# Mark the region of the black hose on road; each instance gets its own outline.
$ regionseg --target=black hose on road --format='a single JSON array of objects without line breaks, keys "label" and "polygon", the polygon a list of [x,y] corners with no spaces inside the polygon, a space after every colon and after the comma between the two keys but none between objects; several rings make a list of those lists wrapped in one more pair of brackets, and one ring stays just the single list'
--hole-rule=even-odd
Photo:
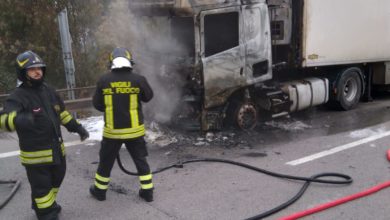
[{"label": "black hose on road", "polygon": [[0,210],[6,205],[15,194],[20,186],[21,182],[19,180],[15,181],[17,180],[12,180],[6,181],[0,180],[0,184],[14,184],[14,185],[10,193],[5,199],[6,200],[1,201],[0,204]]},{"label": "black hose on road", "polygon": [[[171,168],[183,168],[184,164],[200,162],[214,162],[225,163],[243,167],[254,171],[269,175],[275,177],[294,180],[305,181],[305,182],[297,194],[286,202],[272,209],[252,217],[244,219],[247,220],[255,220],[264,218],[282,210],[286,208],[298,200],[303,194],[312,182],[320,183],[333,184],[351,184],[354,180],[349,176],[344,174],[336,173],[322,173],[314,175],[310,177],[302,177],[282,174],[269,171],[256,167],[247,164],[229,160],[213,158],[200,158],[198,159],[192,159],[180,162],[161,168],[157,169],[156,171],[152,171],[152,174],[156,174],[162,172]],[[132,172],[125,169],[118,153],[117,160],[118,165],[123,172],[129,175],[138,176],[137,172]],[[337,180],[321,179],[324,177],[335,177],[343,180]]]}]

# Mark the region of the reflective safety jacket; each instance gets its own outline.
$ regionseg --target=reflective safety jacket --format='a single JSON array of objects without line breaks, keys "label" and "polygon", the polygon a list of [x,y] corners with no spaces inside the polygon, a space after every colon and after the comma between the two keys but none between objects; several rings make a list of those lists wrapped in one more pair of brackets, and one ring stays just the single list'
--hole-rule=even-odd
[{"label": "reflective safety jacket", "polygon": [[55,91],[55,90],[44,83],[37,87],[31,87],[23,84],[19,87],[15,89],[5,102],[4,110],[0,115],[0,129],[8,131],[12,131],[16,130],[19,140],[21,163],[26,166],[43,165],[59,164],[61,160],[65,155],[64,146],[61,133],[60,124],[64,125],[70,132],[76,132],[80,125],[65,108],[64,102]]},{"label": "reflective safety jacket", "polygon": [[103,132],[103,137],[111,139],[119,139],[124,140],[137,138],[145,135],[145,130],[143,118],[142,106],[141,102],[147,102],[151,100],[153,96],[153,92],[145,77],[134,73],[129,69],[123,68],[114,70],[102,76],[99,80],[97,84],[95,93],[93,97],[93,104],[96,109],[105,113],[104,116],[105,124]]}]

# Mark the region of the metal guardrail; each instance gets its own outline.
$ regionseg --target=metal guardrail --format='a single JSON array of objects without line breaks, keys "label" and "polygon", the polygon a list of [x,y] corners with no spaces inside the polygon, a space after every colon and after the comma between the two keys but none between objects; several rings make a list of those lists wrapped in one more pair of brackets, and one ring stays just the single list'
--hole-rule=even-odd
[{"label": "metal guardrail", "polygon": [[[92,106],[92,99],[93,93],[95,90],[95,86],[91,86],[87,87],[80,87],[72,89],[60,89],[56,90],[64,101],[65,105],[68,110],[74,110],[93,107]],[[0,94],[0,111],[2,110],[4,102],[9,95],[10,94]],[[74,91],[75,97],[77,99],[71,100],[68,96],[68,92],[73,90]]]},{"label": "metal guardrail", "polygon": [[65,105],[67,110],[76,110],[92,108],[92,97],[88,98],[85,98],[73,100],[69,100],[65,101]]},{"label": "metal guardrail", "polygon": [[92,97],[93,93],[94,92],[96,87],[94,86],[90,86],[86,87],[79,87],[71,89],[60,89],[56,90],[60,95],[64,101],[71,100],[72,100],[69,96],[68,98],[69,91],[73,91],[75,95],[75,99],[81,99],[89,97]]}]

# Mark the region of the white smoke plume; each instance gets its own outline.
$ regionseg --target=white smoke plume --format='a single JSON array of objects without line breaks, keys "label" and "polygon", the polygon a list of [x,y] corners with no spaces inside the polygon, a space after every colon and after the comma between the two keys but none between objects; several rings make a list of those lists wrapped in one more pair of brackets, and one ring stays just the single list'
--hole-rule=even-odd
[{"label": "white smoke plume", "polygon": [[[126,47],[131,51],[135,62],[134,72],[145,76],[153,88],[155,96],[151,102],[144,105],[145,114],[147,119],[163,123],[170,121],[180,103],[180,99],[182,92],[183,80],[178,70],[173,69],[168,67],[167,63],[172,63],[172,54],[181,49],[180,45],[170,39],[170,32],[169,17],[164,17],[154,18],[141,16],[132,14],[129,7],[128,0],[113,0],[107,13],[104,23],[99,27],[98,34],[98,40],[100,45],[108,45]],[[173,64],[178,64],[173,61]]]}]

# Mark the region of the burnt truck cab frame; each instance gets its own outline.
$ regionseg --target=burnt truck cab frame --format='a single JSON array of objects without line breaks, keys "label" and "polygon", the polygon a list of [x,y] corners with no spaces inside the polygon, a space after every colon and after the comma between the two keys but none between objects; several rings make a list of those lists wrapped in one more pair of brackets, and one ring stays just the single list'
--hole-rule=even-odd
[{"label": "burnt truck cab frame", "polygon": [[349,110],[355,108],[362,97],[370,99],[371,86],[388,88],[390,83],[390,32],[385,28],[390,26],[390,2],[386,0],[375,0],[371,3],[365,1],[347,0],[207,0],[130,0],[130,7],[139,13],[144,13],[151,17],[169,18],[172,39],[187,47],[190,52],[188,56],[191,64],[182,70],[187,70],[181,107],[178,111],[179,119],[186,119],[190,127],[204,131],[221,129],[226,125],[232,124],[244,129],[253,128],[262,114],[273,117],[281,116],[310,107],[327,103],[331,107],[343,110]]},{"label": "burnt truck cab frame", "polygon": [[[270,25],[268,9],[265,0],[253,0],[249,1],[231,0],[222,1],[216,0],[183,0],[179,1],[131,1],[131,7],[139,12],[156,16],[174,16],[173,23],[181,18],[186,19],[191,18],[193,22],[193,41],[194,45],[193,72],[189,78],[193,82],[187,85],[192,85],[193,89],[186,89],[194,92],[183,97],[183,101],[187,101],[186,105],[194,108],[191,112],[197,111],[198,116],[191,116],[200,122],[200,128],[204,131],[222,128],[228,110],[230,110],[228,104],[233,94],[239,91],[272,78],[272,62]],[[249,102],[249,92],[241,95],[247,97]],[[252,110],[252,104],[243,107]],[[191,97],[195,94],[201,97]]]}]

